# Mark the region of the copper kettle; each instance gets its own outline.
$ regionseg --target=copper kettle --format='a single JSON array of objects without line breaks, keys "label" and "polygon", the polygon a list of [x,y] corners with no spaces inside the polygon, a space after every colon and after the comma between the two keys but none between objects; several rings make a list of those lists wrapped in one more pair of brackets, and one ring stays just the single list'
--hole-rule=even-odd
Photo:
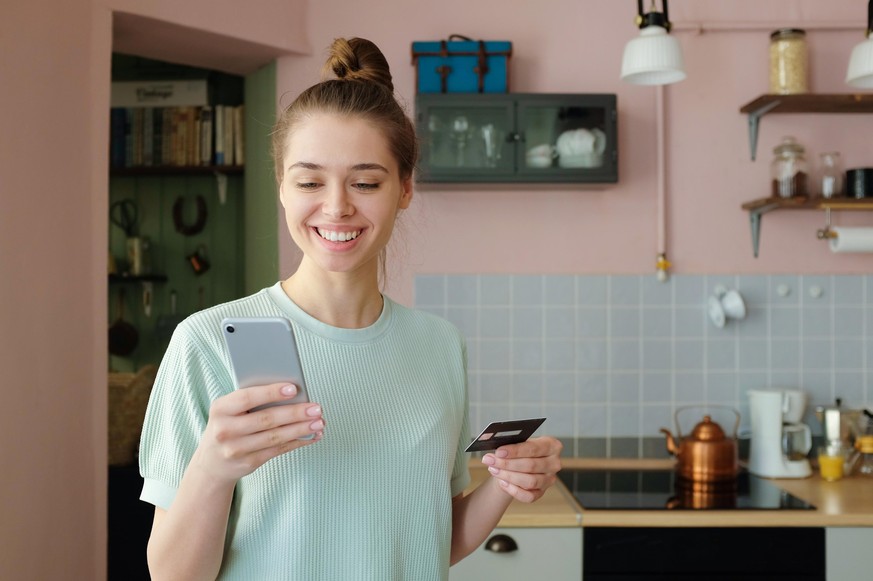
[{"label": "copper kettle", "polygon": [[740,420],[740,414],[732,408],[727,408],[737,417],[732,437],[728,437],[719,424],[713,421],[710,415],[705,415],[688,436],[682,437],[679,425],[679,412],[688,408],[681,408],[676,411],[677,434],[676,438],[666,427],[659,430],[666,435],[667,450],[677,458],[676,469],[679,477],[690,481],[701,482],[715,482],[729,480],[736,478],[738,468],[737,449],[737,431]]}]

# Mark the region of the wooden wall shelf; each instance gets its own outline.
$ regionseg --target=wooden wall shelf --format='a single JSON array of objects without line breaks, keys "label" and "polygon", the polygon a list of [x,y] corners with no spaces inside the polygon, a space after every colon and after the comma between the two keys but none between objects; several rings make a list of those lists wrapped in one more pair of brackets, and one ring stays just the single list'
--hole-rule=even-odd
[{"label": "wooden wall shelf", "polygon": [[873,211],[873,198],[829,198],[798,196],[790,198],[771,197],[755,199],[741,205],[742,209],[749,212],[754,257],[758,258],[761,220],[763,214],[776,210],[798,210]]},{"label": "wooden wall shelf", "polygon": [[132,176],[196,175],[211,175],[216,173],[223,174],[240,174],[244,173],[244,166],[216,166],[143,166],[119,168],[110,168],[110,175],[119,177]]},{"label": "wooden wall shelf", "polygon": [[748,115],[749,137],[751,153],[751,160],[755,159],[760,118],[766,114],[775,113],[873,113],[873,94],[869,93],[847,94],[814,94],[809,93],[788,95],[768,94],[762,95],[740,108],[740,112]]},{"label": "wooden wall shelf", "polygon": [[110,274],[108,279],[110,283],[132,283],[155,282],[167,282],[167,276],[160,274],[139,275],[135,276],[131,275],[126,275]]}]

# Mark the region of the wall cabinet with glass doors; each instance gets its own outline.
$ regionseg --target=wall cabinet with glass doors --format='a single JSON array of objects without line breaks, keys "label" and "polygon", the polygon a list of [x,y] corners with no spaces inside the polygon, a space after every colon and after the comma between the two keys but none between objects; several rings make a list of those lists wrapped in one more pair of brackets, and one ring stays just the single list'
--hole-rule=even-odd
[{"label": "wall cabinet with glass doors", "polygon": [[616,183],[618,178],[617,119],[615,94],[510,94],[419,94],[416,99],[416,128],[421,142],[420,181],[432,183]]}]

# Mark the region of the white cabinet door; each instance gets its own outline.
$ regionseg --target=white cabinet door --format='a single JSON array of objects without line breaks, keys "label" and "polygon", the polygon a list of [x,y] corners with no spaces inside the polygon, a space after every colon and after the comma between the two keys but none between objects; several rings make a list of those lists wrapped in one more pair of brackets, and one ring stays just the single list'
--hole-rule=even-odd
[{"label": "white cabinet door", "polygon": [[826,532],[826,574],[828,581],[868,581],[873,578],[873,528],[845,527],[827,527]]},{"label": "white cabinet door", "polygon": [[[537,580],[562,581],[580,581],[582,577],[582,528],[498,528],[489,536],[488,540],[473,553],[450,569],[450,581],[481,581],[492,579],[503,581],[526,581]],[[496,552],[487,548],[491,542],[493,548],[505,547],[509,542],[498,535],[502,535],[512,540],[517,548],[507,552]]]}]

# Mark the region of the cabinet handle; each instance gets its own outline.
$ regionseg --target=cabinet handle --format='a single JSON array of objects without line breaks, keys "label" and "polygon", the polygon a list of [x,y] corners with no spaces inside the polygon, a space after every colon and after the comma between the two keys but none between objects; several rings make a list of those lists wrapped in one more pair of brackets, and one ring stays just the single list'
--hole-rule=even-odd
[{"label": "cabinet handle", "polygon": [[492,537],[486,542],[485,547],[486,550],[496,553],[510,553],[518,550],[518,546],[512,537],[502,534],[497,534]]}]

